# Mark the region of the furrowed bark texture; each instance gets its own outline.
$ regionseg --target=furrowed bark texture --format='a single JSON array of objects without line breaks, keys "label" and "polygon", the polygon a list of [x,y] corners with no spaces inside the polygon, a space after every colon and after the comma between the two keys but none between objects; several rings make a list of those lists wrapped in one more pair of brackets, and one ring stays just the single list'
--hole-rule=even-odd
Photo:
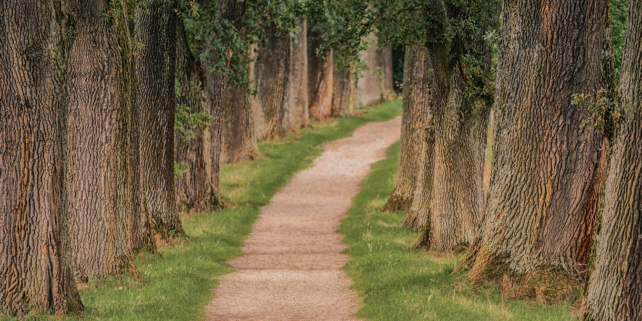
[{"label": "furrowed bark texture", "polygon": [[601,220],[601,227],[597,240],[594,261],[594,267],[590,274],[584,320],[642,320],[642,100],[642,3],[638,1],[629,1],[626,41],[619,90],[625,118],[617,134],[610,158],[609,171],[605,189],[604,204]]},{"label": "furrowed bark texture", "polygon": [[160,234],[163,238],[167,238],[170,231],[185,233],[177,212],[174,176],[174,121],[176,102],[175,94],[176,28],[177,17],[174,11],[176,5],[176,1],[155,1],[147,4],[146,10],[139,9],[136,13],[136,30],[140,41],[143,45],[137,58],[136,67],[139,90],[141,117],[140,128],[140,150],[142,199],[143,208],[150,221],[150,227],[154,233]]},{"label": "furrowed bark texture", "polygon": [[[136,84],[129,32],[126,15],[119,2],[109,6],[103,0],[81,1],[73,0],[70,4],[75,15],[77,27],[76,36],[69,53],[68,86],[69,92],[68,139],[69,174],[68,179],[70,226],[75,276],[81,282],[87,282],[90,276],[95,275],[104,278],[118,275],[125,269],[133,267],[132,242],[131,236],[133,221],[141,215],[138,185],[139,178],[137,136],[138,114]],[[117,22],[103,19],[110,12],[119,12],[113,17]]]},{"label": "furrowed bark texture", "polygon": [[266,31],[267,38],[259,43],[258,50],[257,60],[254,67],[254,78],[257,90],[256,107],[259,113],[263,115],[263,122],[257,126],[258,130],[258,138],[261,140],[269,139],[282,134],[289,129],[289,115],[290,117],[288,90],[289,84],[291,56],[291,44],[292,40],[289,35],[277,37],[275,26],[269,26]]},{"label": "furrowed bark texture", "polygon": [[392,45],[388,45],[381,49],[381,55],[382,67],[381,65],[382,73],[382,84],[381,82],[383,98],[389,100],[394,92],[393,81],[393,56]]},{"label": "furrowed bark texture", "polygon": [[[205,92],[206,94],[206,107],[209,113],[212,118],[212,122],[209,127],[209,141],[205,147],[205,152],[207,156],[206,163],[206,168],[210,194],[209,199],[210,207],[219,207],[224,205],[221,199],[220,189],[221,185],[220,178],[220,159],[222,147],[222,129],[225,115],[224,110],[227,87],[227,76],[223,73],[211,70],[210,67],[215,61],[216,57],[212,57],[207,59],[201,59],[201,64],[205,72],[206,80]],[[221,0],[216,2],[221,10],[220,14],[216,19],[225,19],[232,23],[236,30],[240,30],[246,8],[246,2],[231,0],[227,1]],[[206,42],[205,50],[209,50],[208,47],[213,45],[216,35],[214,34]]]},{"label": "furrowed bark texture", "polygon": [[404,97],[403,101],[400,155],[395,187],[386,204],[383,208],[384,211],[408,211],[412,205],[420,166],[425,123],[429,106],[429,95],[430,65],[425,48],[414,46],[406,48],[404,67]]},{"label": "furrowed bark texture", "polygon": [[308,37],[311,41],[308,51],[308,62],[309,66],[308,81],[309,113],[311,119],[318,121],[324,120],[331,115],[333,98],[333,52],[332,50],[323,57],[317,57],[317,49],[325,43],[320,32],[311,28],[308,33]]},{"label": "furrowed bark texture", "polygon": [[584,0],[580,1],[556,0],[526,2],[504,1],[503,6],[495,111],[496,123],[493,151],[494,157],[489,195],[477,249],[469,276],[471,280],[488,276],[491,266],[505,266],[511,274],[533,273],[545,267],[572,274],[581,274],[585,271],[592,240],[604,165],[601,161],[603,138],[596,130],[582,126],[582,120],[588,117],[587,107],[572,105],[571,96],[576,93],[595,94],[601,88],[612,89],[612,57],[608,32],[609,20],[607,0]]},{"label": "furrowed bark texture", "polygon": [[354,111],[354,105],[353,92],[354,86],[350,69],[343,69],[342,62],[338,61],[336,52],[334,52],[333,61],[333,86],[332,99],[331,116],[352,115]]},{"label": "furrowed bark texture", "polygon": [[368,49],[362,52],[361,55],[363,62],[367,64],[368,69],[363,71],[360,77],[357,81],[356,90],[356,99],[355,104],[359,107],[366,107],[380,104],[383,100],[382,83],[383,75],[381,51],[379,50],[378,41],[378,36],[373,32],[368,38]]},{"label": "furrowed bark texture", "polygon": [[222,158],[225,163],[238,163],[248,159],[254,159],[260,155],[258,148],[252,112],[252,95],[242,88],[236,87],[230,87],[227,91],[225,114],[226,121],[223,128],[223,141]]},{"label": "furrowed bark texture", "polygon": [[294,130],[303,128],[309,125],[310,121],[308,109],[309,102],[308,95],[308,64],[307,41],[307,26],[306,21],[301,21],[297,24],[301,29],[297,34],[297,41],[290,41],[291,45],[291,55],[288,93],[289,105],[289,129]]},{"label": "furrowed bark texture", "polygon": [[68,99],[66,90],[67,74],[67,46],[65,36],[71,34],[68,8],[60,1],[20,1],[8,0],[0,2],[0,112],[0,136],[4,140],[0,147],[0,311],[10,314],[22,314],[34,309],[52,311],[57,314],[82,311],[83,307],[73,279],[71,253],[68,225],[67,193],[65,184],[66,176],[66,124]]},{"label": "furrowed bark texture", "polygon": [[[185,139],[179,135],[175,142],[175,163],[186,163],[189,167],[181,179],[175,179],[175,184],[177,201],[182,207],[187,206],[187,210],[191,209],[199,212],[209,209],[209,198],[211,194],[206,161],[207,157],[205,148],[209,132],[206,127],[192,128],[190,129],[195,132],[196,136],[189,139]],[[180,94],[176,99],[177,105],[188,105],[190,113],[207,113],[205,105],[205,77],[199,61],[193,57],[188,45],[183,22],[177,20],[176,77],[180,86]]]}]

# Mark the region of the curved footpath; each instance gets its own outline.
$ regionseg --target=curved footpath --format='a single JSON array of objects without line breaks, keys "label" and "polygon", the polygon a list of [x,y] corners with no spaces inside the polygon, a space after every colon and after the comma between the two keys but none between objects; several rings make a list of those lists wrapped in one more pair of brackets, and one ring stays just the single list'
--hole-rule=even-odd
[{"label": "curved footpath", "polygon": [[222,277],[214,300],[207,307],[207,320],[356,320],[351,315],[357,311],[359,300],[356,293],[348,289],[352,282],[340,269],[348,260],[348,256],[339,253],[347,247],[340,242],[342,236],[334,232],[339,226],[340,220],[351,205],[351,200],[358,192],[358,185],[370,169],[369,165],[384,158],[386,148],[400,138],[401,119],[398,117],[388,122],[371,122],[356,130],[352,137],[336,140],[325,144],[323,154],[317,158],[311,167],[296,174],[292,181],[279,191],[262,211],[243,247],[245,255],[229,263],[238,271]]}]

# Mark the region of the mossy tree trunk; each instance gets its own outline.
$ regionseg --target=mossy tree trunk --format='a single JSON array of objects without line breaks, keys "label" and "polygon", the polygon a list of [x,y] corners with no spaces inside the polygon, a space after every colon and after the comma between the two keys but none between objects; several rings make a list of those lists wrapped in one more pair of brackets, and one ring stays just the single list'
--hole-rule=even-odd
[{"label": "mossy tree trunk", "polygon": [[327,53],[325,57],[321,57],[317,56],[317,49],[321,47],[324,43],[321,32],[311,27],[308,31],[308,39],[310,39],[310,44],[308,50],[308,86],[309,108],[309,117],[314,120],[319,121],[324,120],[331,115],[333,99],[333,51],[331,50]]},{"label": "mossy tree trunk", "polygon": [[406,47],[404,67],[403,105],[400,153],[399,162],[395,187],[383,209],[385,211],[407,211],[411,208],[417,184],[418,175],[421,163],[425,122],[429,106],[429,84],[431,70],[429,60],[426,53],[426,49],[418,46]]},{"label": "mossy tree trunk", "polygon": [[268,26],[266,32],[267,38],[260,40],[258,46],[257,59],[254,66],[254,79],[257,92],[255,103],[257,104],[256,108],[263,117],[262,123],[257,126],[258,130],[258,137],[260,140],[269,139],[284,133],[289,129],[290,116],[288,90],[289,84],[291,56],[291,44],[292,40],[289,35],[276,36],[276,27]]},{"label": "mossy tree trunk", "polygon": [[309,103],[308,90],[308,63],[307,30],[307,22],[304,20],[298,22],[299,31],[296,36],[296,41],[291,41],[291,56],[288,93],[289,107],[289,129],[294,130],[303,128],[309,125],[310,121],[308,107]]},{"label": "mossy tree trunk", "polygon": [[[68,70],[69,106],[68,123],[69,171],[68,182],[71,241],[76,277],[82,282],[87,282],[90,276],[95,275],[105,278],[120,274],[127,269],[134,269],[132,249],[138,238],[150,240],[149,232],[133,228],[141,217],[138,153],[138,106],[136,80],[128,23],[127,11],[119,1],[107,6],[102,0],[76,1],[70,3],[76,19],[76,37],[70,48]],[[103,16],[114,13],[108,21]]]},{"label": "mossy tree trunk", "polygon": [[[205,147],[208,141],[208,126],[189,126],[190,130],[194,131],[195,137],[187,139],[178,134],[175,143],[175,163],[186,163],[189,167],[187,171],[183,173],[182,178],[176,178],[175,183],[177,202],[181,204],[180,209],[191,210],[199,212],[209,209],[209,200],[211,193],[206,163],[207,157]],[[204,89],[206,85],[205,78],[200,62],[192,55],[186,37],[183,21],[177,21],[176,68],[176,78],[180,87],[180,93],[176,98],[177,105],[186,105],[191,113],[207,113]]]},{"label": "mossy tree trunk", "polygon": [[82,312],[83,307],[73,279],[66,183],[67,167],[66,124],[68,100],[67,91],[67,45],[72,39],[64,37],[73,34],[69,11],[64,2],[52,0],[22,1],[7,0],[0,2],[0,100],[0,136],[3,140],[0,149],[0,311],[10,314],[22,314],[37,309],[41,311],[52,311],[57,314]]},{"label": "mossy tree trunk", "polygon": [[175,92],[176,48],[176,0],[171,1],[154,1],[146,5],[146,9],[139,9],[136,13],[136,32],[142,47],[136,61],[136,67],[139,90],[141,116],[140,121],[140,151],[142,200],[143,208],[149,218],[151,231],[167,238],[171,232],[184,233],[177,209],[174,176],[174,128],[176,101]]},{"label": "mossy tree trunk", "polygon": [[472,267],[467,278],[473,282],[492,279],[503,274],[518,276],[546,270],[549,276],[581,275],[586,270],[593,236],[604,166],[603,136],[597,131],[581,125],[589,114],[586,107],[571,104],[572,95],[577,93],[596,94],[602,87],[612,91],[613,64],[608,31],[609,25],[608,0],[585,0],[572,2],[557,0],[544,2],[525,2],[503,1],[495,109],[496,122],[493,151],[494,157],[489,194],[479,235],[469,257],[462,265]]},{"label": "mossy tree trunk", "polygon": [[617,132],[610,157],[608,177],[606,181],[603,211],[601,215],[601,226],[595,250],[594,265],[588,281],[588,292],[583,319],[600,321],[613,320],[642,320],[642,3],[638,1],[629,1],[626,38],[619,90],[624,111],[624,120]]},{"label": "mossy tree trunk", "polygon": [[[205,152],[207,156],[206,163],[206,169],[209,187],[207,189],[210,193],[209,198],[210,207],[220,207],[224,205],[221,196],[220,190],[221,186],[220,175],[220,168],[222,145],[223,125],[225,121],[225,114],[224,110],[227,88],[227,76],[223,73],[211,69],[210,66],[216,64],[216,55],[208,55],[211,57],[200,60],[204,70],[206,79],[205,94],[206,92],[206,107],[208,112],[212,118],[212,122],[209,127],[208,141],[205,147]],[[225,19],[231,23],[239,31],[241,27],[247,4],[245,1],[217,1],[220,11],[219,15],[213,19]],[[208,51],[210,47],[216,44],[216,34],[211,34],[209,39],[206,39],[203,50]],[[224,44],[226,47],[230,44]]]}]

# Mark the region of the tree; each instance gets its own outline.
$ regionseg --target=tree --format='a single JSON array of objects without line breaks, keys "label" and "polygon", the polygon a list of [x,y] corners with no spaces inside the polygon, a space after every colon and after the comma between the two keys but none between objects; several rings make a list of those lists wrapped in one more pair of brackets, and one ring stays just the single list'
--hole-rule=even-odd
[{"label": "tree", "polygon": [[349,64],[344,64],[337,51],[333,51],[333,86],[332,97],[331,116],[352,115],[354,111],[354,96],[355,86]]},{"label": "tree", "polygon": [[322,36],[324,25],[320,24],[311,24],[308,30],[308,39],[311,41],[308,49],[308,84],[309,110],[310,118],[319,121],[325,120],[331,113],[331,109],[333,98],[333,59],[332,50],[324,56],[318,56],[318,50],[325,42]]},{"label": "tree", "polygon": [[68,124],[68,192],[71,239],[76,278],[86,283],[91,275],[107,278],[116,275],[127,269],[135,273],[133,262],[132,246],[150,235],[134,228],[141,215],[139,194],[138,133],[138,113],[136,84],[127,9],[121,2],[115,2],[110,6],[103,6],[101,1],[71,1],[70,6],[75,16],[76,26],[76,36],[70,48],[68,70],[69,105]]},{"label": "tree", "polygon": [[[355,104],[358,106],[366,107],[379,104],[383,101],[384,65],[384,60],[381,54],[380,44],[380,33],[372,32],[367,38],[368,45],[366,50],[362,51],[361,55],[362,63],[365,68],[360,74],[357,80]],[[391,78],[393,73],[385,74]],[[390,68],[392,66],[390,61]]]},{"label": "tree", "polygon": [[308,107],[309,103],[308,90],[308,57],[307,34],[307,24],[305,20],[299,19],[297,26],[299,30],[296,34],[296,39],[291,40],[291,56],[288,94],[289,102],[289,129],[293,130],[300,129],[309,125],[310,117]]},{"label": "tree", "polygon": [[[596,93],[602,89],[613,90],[613,65],[609,34],[605,32],[609,25],[607,0],[584,0],[580,2],[555,1],[551,2],[503,2],[502,27],[500,35],[495,114],[496,119],[493,152],[494,157],[489,194],[479,236],[461,268],[470,267],[467,278],[471,281],[492,280],[503,275],[527,282],[541,280],[556,284],[573,280],[573,276],[581,276],[586,270],[593,238],[595,222],[605,161],[602,134],[581,124],[590,115],[586,106],[571,104],[572,95],[578,93]],[[524,291],[535,291],[531,286]]]},{"label": "tree", "polygon": [[421,154],[423,146],[422,141],[424,137],[424,128],[429,106],[429,92],[431,68],[429,60],[426,53],[426,49],[419,46],[406,47],[404,66],[403,95],[402,126],[400,152],[400,157],[395,187],[383,209],[387,211],[408,211],[412,205],[422,158]]},{"label": "tree", "polygon": [[176,14],[177,2],[173,1],[154,1],[147,4],[145,9],[139,9],[136,13],[136,28],[139,43],[143,44],[136,61],[136,68],[139,90],[141,116],[140,121],[140,145],[141,183],[143,208],[150,222],[152,232],[166,238],[173,232],[184,233],[177,209],[174,176],[174,128],[176,101],[175,96],[176,40]]},{"label": "tree", "polygon": [[52,0],[24,1],[7,0],[0,3],[0,65],[0,136],[3,140],[0,150],[0,310],[10,314],[26,313],[34,309],[52,311],[57,314],[82,312],[83,307],[73,279],[66,183],[67,167],[66,125],[68,99],[66,87],[67,77],[67,48],[74,30],[69,30],[70,14],[64,3]]},{"label": "tree", "polygon": [[[642,24],[642,4],[638,1],[629,1],[626,37],[619,87],[620,102],[623,113],[620,126],[616,133],[610,157],[608,176],[606,180],[600,230],[595,248],[594,264],[587,285],[587,297],[583,320],[640,320],[642,316],[642,254],[642,152],[642,87],[640,83],[642,79]],[[616,108],[612,113],[620,113]]]},{"label": "tree", "polygon": [[[175,181],[177,201],[184,207],[198,211],[208,210],[210,203],[211,188],[209,181],[207,167],[208,156],[206,152],[207,139],[209,134],[207,126],[194,124],[185,120],[181,125],[186,126],[185,131],[189,131],[194,135],[183,135],[180,128],[175,133],[175,161],[180,167],[183,163],[188,167]],[[177,28],[176,57],[176,80],[178,89],[176,94],[177,116],[183,115],[188,116],[198,114],[207,114],[204,88],[206,86],[204,73],[200,63],[192,54],[188,43],[183,20],[176,23]]]}]

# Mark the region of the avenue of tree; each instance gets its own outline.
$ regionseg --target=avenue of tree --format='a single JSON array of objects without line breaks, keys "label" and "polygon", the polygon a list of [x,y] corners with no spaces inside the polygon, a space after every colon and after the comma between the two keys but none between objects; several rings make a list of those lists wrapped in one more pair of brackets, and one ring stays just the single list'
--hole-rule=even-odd
[{"label": "avenue of tree", "polygon": [[[355,108],[378,104],[393,95],[393,46],[403,48],[403,111],[399,168],[395,186],[383,210],[408,212],[405,227],[421,232],[415,248],[466,253],[457,270],[469,284],[514,284],[516,298],[561,297],[583,288],[583,320],[639,320],[642,316],[642,2],[631,0],[372,0],[248,0],[189,1],[185,0],[4,0],[0,8],[0,138],[0,310],[13,316],[40,310],[58,314],[81,313],[84,308],[75,284],[123,274],[139,275],[133,259],[141,251],[156,251],[157,243],[185,235],[178,213],[213,210],[227,206],[221,195],[220,165],[263,157],[256,144],[333,117],[352,114]],[[483,182],[489,126],[493,132],[490,186],[485,191]],[[562,291],[545,285],[562,284],[571,290]]]}]

